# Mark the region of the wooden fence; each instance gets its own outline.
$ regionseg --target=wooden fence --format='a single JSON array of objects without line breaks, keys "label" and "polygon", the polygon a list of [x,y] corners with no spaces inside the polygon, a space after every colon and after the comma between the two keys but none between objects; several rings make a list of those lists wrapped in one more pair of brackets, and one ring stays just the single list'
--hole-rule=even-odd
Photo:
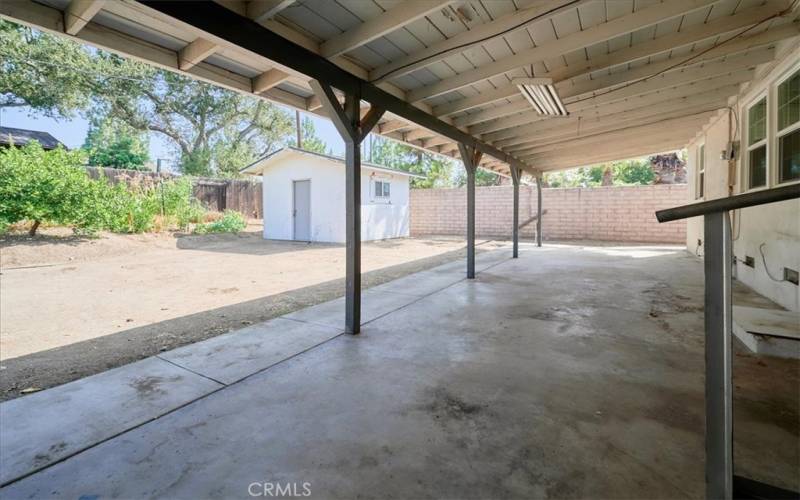
[{"label": "wooden fence", "polygon": [[[193,178],[193,194],[208,210],[221,211],[228,209],[237,211],[250,218],[263,219],[262,186],[260,179],[247,180],[231,179]],[[96,179],[103,175],[112,182],[125,182],[129,183],[140,182],[145,179],[154,181],[171,179],[177,177],[172,174],[98,167],[86,167],[87,172],[90,177]]]}]

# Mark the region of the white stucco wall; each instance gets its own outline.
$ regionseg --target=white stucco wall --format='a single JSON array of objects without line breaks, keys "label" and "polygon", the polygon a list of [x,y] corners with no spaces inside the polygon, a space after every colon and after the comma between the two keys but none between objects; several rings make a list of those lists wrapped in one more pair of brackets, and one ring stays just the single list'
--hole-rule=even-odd
[{"label": "white stucco wall", "polygon": [[[287,240],[293,239],[293,180],[311,180],[311,240],[319,242],[345,242],[345,168],[343,163],[300,153],[291,153],[270,163],[263,174],[264,238]],[[362,241],[409,236],[409,177],[362,167],[361,185]],[[391,197],[387,200],[374,197],[374,180],[383,180],[391,182]]]},{"label": "white stucco wall", "polygon": [[[733,251],[737,259],[735,272],[736,278],[785,308],[800,311],[800,294],[796,285],[786,282],[776,282],[768,276],[759,249],[762,244],[766,262],[773,277],[782,279],[784,267],[800,271],[800,199],[743,209],[732,213]],[[688,173],[690,200],[698,200],[698,156],[701,144],[705,144],[705,191],[703,199],[708,200],[728,196],[728,162],[719,158],[728,140],[729,133],[736,130],[736,121],[734,117],[729,130],[729,112],[721,112],[688,147]],[[755,84],[743,91],[733,105],[739,118],[739,130],[735,138],[743,144],[738,157],[745,158],[746,150],[743,131],[747,131],[747,108],[768,92],[768,127],[775,128],[776,81],[800,68],[800,47],[786,48],[778,64],[764,72]],[[687,222],[687,249],[699,255],[703,255],[703,245],[698,246],[698,240],[703,241],[703,218],[694,218]],[[768,175],[768,187],[776,187],[777,171],[776,155],[777,141],[768,143],[769,170]],[[738,159],[735,165],[733,195],[746,192],[744,162]],[[755,259],[755,267],[751,268],[742,263],[747,255]]]}]

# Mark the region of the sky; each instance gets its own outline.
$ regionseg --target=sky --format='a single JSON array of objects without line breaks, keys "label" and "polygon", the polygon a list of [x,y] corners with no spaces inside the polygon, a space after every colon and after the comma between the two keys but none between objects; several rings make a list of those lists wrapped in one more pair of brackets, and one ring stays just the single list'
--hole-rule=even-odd
[{"label": "sky", "polygon": [[[58,120],[30,113],[29,108],[0,108],[0,126],[33,130],[48,132],[70,149],[81,147],[87,135],[89,124],[84,118],[78,117],[67,120]],[[326,119],[310,114],[306,115],[301,113],[301,115],[310,117],[315,125],[317,134],[336,155],[344,155],[344,144],[332,123]],[[150,138],[150,160],[155,163],[157,159],[177,160],[171,146],[171,141],[159,133],[151,133]],[[289,108],[277,105],[289,112],[294,111]]]}]

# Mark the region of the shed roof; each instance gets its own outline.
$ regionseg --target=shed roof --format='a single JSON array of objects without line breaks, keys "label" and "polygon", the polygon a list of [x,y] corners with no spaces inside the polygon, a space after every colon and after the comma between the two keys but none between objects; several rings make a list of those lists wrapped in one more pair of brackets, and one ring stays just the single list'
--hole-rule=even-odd
[{"label": "shed roof", "polygon": [[[262,174],[265,168],[291,154],[309,155],[315,157],[321,158],[333,162],[344,164],[345,162],[344,158],[316,152],[305,150],[290,146],[275,151],[255,161],[239,171],[244,174],[257,175]],[[424,176],[412,173],[394,168],[383,166],[368,162],[361,162],[361,168],[375,170],[413,178],[424,178]]]},{"label": "shed roof", "polygon": [[50,134],[46,132],[40,131],[7,127],[0,127],[0,145],[8,145],[23,146],[34,140],[39,142],[44,149],[53,149],[64,145]]}]

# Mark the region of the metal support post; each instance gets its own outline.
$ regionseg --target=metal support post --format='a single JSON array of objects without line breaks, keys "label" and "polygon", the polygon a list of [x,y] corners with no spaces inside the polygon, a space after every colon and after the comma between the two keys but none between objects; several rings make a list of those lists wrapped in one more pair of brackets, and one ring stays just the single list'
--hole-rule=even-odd
[{"label": "metal support post", "polygon": [[512,258],[518,258],[519,236],[519,198],[520,170],[512,166],[510,168],[512,177],[513,189],[512,239],[513,245]]},{"label": "metal support post", "polygon": [[541,174],[536,178],[537,194],[537,210],[536,233],[536,237],[537,247],[542,247],[542,218],[543,214],[542,205],[543,205],[542,198],[542,183],[543,175]]},{"label": "metal support post", "polygon": [[360,144],[383,114],[384,109],[374,106],[362,117],[360,113],[361,97],[360,89],[344,94],[344,107],[329,86],[312,79],[311,86],[345,142],[346,222],[346,283],[345,306],[345,329],[347,333],[356,334],[360,333],[361,287],[361,158]]},{"label": "metal support post", "polygon": [[730,219],[727,211],[707,213],[704,218],[705,253],[704,258],[705,282],[705,372],[706,436],[706,497],[710,499],[732,499],[733,457],[731,343],[732,324],[731,269],[732,263]]},{"label": "metal support post", "polygon": [[[346,319],[345,323],[347,333],[356,334],[360,332],[361,278],[361,188],[360,184],[361,158],[360,141],[355,137],[345,140],[346,224],[346,293],[345,297],[346,307],[345,315]],[[347,95],[345,101],[345,112],[353,130],[358,128],[360,101],[359,96]]]},{"label": "metal support post", "polygon": [[475,174],[482,155],[482,153],[471,146],[459,142],[459,148],[463,163],[465,167],[467,175],[467,279],[475,279]]}]

